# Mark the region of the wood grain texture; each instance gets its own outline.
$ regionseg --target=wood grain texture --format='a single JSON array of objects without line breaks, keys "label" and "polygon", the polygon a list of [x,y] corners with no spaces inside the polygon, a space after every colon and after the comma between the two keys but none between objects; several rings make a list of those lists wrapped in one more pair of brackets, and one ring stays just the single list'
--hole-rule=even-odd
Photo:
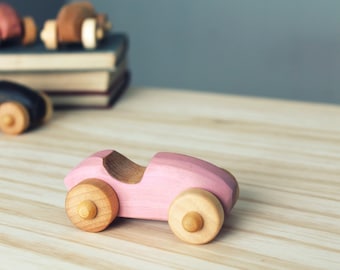
[{"label": "wood grain texture", "polygon": [[18,102],[13,101],[10,101],[0,104],[0,130],[6,133],[6,134],[17,135],[25,131],[28,127],[30,123],[30,117],[28,111],[25,106]]},{"label": "wood grain texture", "polygon": [[[340,264],[340,107],[336,106],[250,98],[181,91],[170,91],[159,89],[130,89],[112,110],[81,110],[56,112],[50,122],[34,130],[14,138],[1,134],[0,140],[0,209],[0,259],[3,269],[45,269],[51,265],[56,269],[212,269],[338,269]],[[104,232],[94,234],[81,231],[74,227],[68,219],[64,209],[66,190],[62,180],[72,167],[92,152],[113,147],[139,164],[146,164],[151,155],[159,151],[168,151],[182,153],[201,158],[225,168],[235,175],[240,185],[240,196],[230,216],[226,219],[222,231],[214,241],[204,246],[185,244],[174,236],[166,222],[118,219]]]},{"label": "wood grain texture", "polygon": [[178,238],[188,243],[197,244],[205,244],[212,240],[216,237],[223,225],[224,221],[224,211],[220,201],[211,193],[205,190],[196,188],[193,188],[180,193],[171,205],[169,209],[169,225],[171,229]]},{"label": "wood grain texture", "polygon": [[112,188],[105,182],[97,179],[88,179],[70,190],[67,194],[65,204],[66,212],[69,218],[75,226],[82,230],[90,232],[98,232],[103,230],[112,223],[112,221],[117,217],[119,206],[119,202],[116,194]]},{"label": "wood grain texture", "polygon": [[28,45],[34,43],[37,39],[37,27],[34,18],[29,16],[26,16],[22,18],[23,31],[24,35],[22,36],[21,43],[24,45]]}]

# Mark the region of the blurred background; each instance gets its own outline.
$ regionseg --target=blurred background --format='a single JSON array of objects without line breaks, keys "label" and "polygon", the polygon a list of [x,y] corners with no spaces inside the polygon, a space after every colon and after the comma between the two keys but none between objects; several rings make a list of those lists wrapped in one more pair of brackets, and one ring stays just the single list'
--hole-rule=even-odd
[{"label": "blurred background", "polygon": [[[129,61],[132,72],[132,86],[148,86],[207,91],[234,94],[319,102],[340,103],[340,1],[336,0],[237,0],[142,0],[97,0],[92,1],[97,11],[107,13],[114,27],[114,31],[122,31],[128,34],[130,41]],[[33,15],[41,28],[46,19],[55,17],[60,7],[64,4],[73,1],[19,0],[8,0],[22,15]]]}]

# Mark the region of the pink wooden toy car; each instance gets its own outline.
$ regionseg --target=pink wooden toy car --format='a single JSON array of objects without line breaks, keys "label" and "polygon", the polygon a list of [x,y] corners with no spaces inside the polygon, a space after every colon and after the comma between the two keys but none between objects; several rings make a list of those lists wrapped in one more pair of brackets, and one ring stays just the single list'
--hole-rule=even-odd
[{"label": "pink wooden toy car", "polygon": [[56,20],[47,20],[40,34],[40,38],[44,42],[46,49],[57,49],[58,44],[63,44],[82,43],[85,49],[93,49],[97,47],[97,41],[103,39],[111,28],[111,25],[105,14],[97,14],[93,6],[90,2],[85,1],[83,2],[77,2],[64,5],[60,10],[57,16]]},{"label": "pink wooden toy car", "polygon": [[140,166],[116,151],[110,150],[105,150],[96,153],[84,160],[69,173],[64,180],[68,191],[65,206],[68,217],[74,225],[85,231],[96,232],[104,230],[117,216],[129,218],[137,218],[155,220],[168,220],[169,225],[174,234],[183,241],[194,244],[203,244],[212,240],[219,232],[224,222],[224,218],[231,210],[238,199],[239,189],[236,179],[227,171],[203,160],[180,154],[161,152],[155,155],[147,167]]},{"label": "pink wooden toy car", "polygon": [[21,20],[18,14],[13,7],[6,3],[0,3],[0,42],[13,40],[20,39],[23,45],[27,45],[35,42],[37,34],[37,28],[33,18],[31,17],[25,17]]}]

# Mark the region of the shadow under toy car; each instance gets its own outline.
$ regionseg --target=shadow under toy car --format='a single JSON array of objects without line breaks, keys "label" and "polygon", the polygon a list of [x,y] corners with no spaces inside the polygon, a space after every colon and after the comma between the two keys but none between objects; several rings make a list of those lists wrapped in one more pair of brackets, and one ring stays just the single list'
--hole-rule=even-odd
[{"label": "shadow under toy car", "polygon": [[22,45],[27,45],[35,42],[37,34],[37,28],[35,22],[33,18],[28,16],[21,19],[18,14],[13,7],[6,3],[0,3],[0,43],[7,41],[21,40]]},{"label": "shadow under toy car", "polygon": [[238,199],[239,191],[237,181],[229,172],[203,160],[181,154],[161,152],[154,156],[147,167],[140,166],[116,151],[110,150],[105,150],[96,153],[84,160],[65,177],[64,181],[68,191],[65,204],[66,212],[69,218],[75,226],[85,231],[96,232],[104,230],[118,216],[128,218],[135,218],[155,220],[168,220],[169,225],[174,234],[183,241],[194,244],[204,244],[215,238],[223,225],[225,216],[229,214]]},{"label": "shadow under toy car", "polygon": [[57,49],[58,44],[82,43],[84,48],[89,49],[93,49],[97,47],[97,41],[103,39],[111,28],[111,25],[105,14],[97,14],[93,6],[90,2],[75,2],[63,6],[58,13],[56,20],[47,20],[40,34],[40,38],[44,42],[46,49]]},{"label": "shadow under toy car", "polygon": [[0,130],[7,134],[16,135],[21,133],[30,128],[32,128],[41,123],[47,121],[51,118],[53,110],[52,104],[48,96],[41,92],[38,92],[19,84],[7,81],[0,81]]}]

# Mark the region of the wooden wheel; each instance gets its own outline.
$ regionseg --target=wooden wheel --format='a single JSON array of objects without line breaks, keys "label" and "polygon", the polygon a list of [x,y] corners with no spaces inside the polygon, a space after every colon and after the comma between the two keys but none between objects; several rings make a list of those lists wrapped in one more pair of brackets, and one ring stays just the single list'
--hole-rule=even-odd
[{"label": "wooden wheel", "polygon": [[57,31],[57,24],[55,20],[47,20],[45,23],[43,28],[40,34],[40,37],[44,44],[47,49],[55,50],[58,46]]},{"label": "wooden wheel", "polygon": [[118,213],[119,205],[118,198],[112,187],[104,181],[97,179],[87,179],[74,187],[68,192],[65,203],[66,212],[69,218],[74,225],[82,230],[92,232],[98,232],[103,230],[109,226],[116,217]]},{"label": "wooden wheel", "polygon": [[214,239],[219,232],[224,222],[224,212],[221,204],[215,195],[205,190],[194,188],[185,191],[176,197],[169,209],[168,221],[171,229],[177,237],[186,242],[193,244],[204,244]]},{"label": "wooden wheel", "polygon": [[25,45],[31,44],[35,42],[37,37],[37,27],[33,18],[31,17],[24,17],[22,20],[24,36],[22,38],[22,44]]},{"label": "wooden wheel", "polygon": [[82,25],[81,32],[81,38],[84,48],[88,49],[92,49],[96,48],[97,44],[97,39],[101,39],[100,35],[104,33],[97,32],[97,26],[96,19],[94,18],[87,18],[89,19],[85,19]]},{"label": "wooden wheel", "polygon": [[17,102],[6,102],[0,105],[0,129],[7,134],[16,135],[21,133],[28,128],[30,120],[29,114],[26,108],[21,104]]}]

